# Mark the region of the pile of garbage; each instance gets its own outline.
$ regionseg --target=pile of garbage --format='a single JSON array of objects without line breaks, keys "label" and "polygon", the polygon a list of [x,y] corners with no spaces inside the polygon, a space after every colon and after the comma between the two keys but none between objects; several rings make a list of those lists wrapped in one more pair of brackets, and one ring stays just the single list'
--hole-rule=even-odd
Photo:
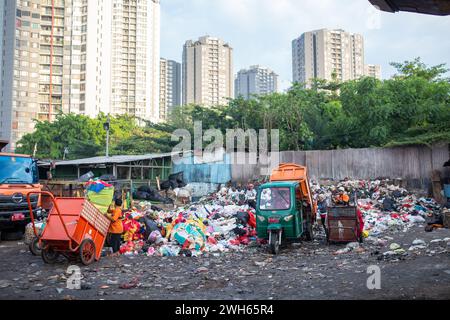
[{"label": "pile of garbage", "polygon": [[141,201],[130,211],[126,213],[123,221],[124,231],[123,237],[124,243],[121,247],[120,252],[126,255],[132,255],[144,253],[148,256],[196,256],[208,253],[215,255],[232,250],[242,250],[246,246],[257,243],[256,232],[256,221],[254,209],[248,205],[244,191],[239,191],[232,189],[223,188],[218,192],[203,198],[197,203],[171,210],[163,210],[147,201]]},{"label": "pile of garbage", "polygon": [[[125,213],[123,243],[120,252],[126,255],[145,254],[149,256],[197,256],[207,253],[214,255],[231,251],[240,251],[249,246],[257,246],[266,240],[256,238],[256,227],[255,208],[256,192],[253,188],[225,187],[200,198],[197,202],[170,210],[164,210],[157,206],[163,201],[151,202],[147,200],[142,200]],[[343,188],[354,204],[355,200],[364,217],[364,236],[370,238],[382,236],[389,231],[406,231],[415,224],[425,224],[430,218],[439,214],[443,209],[432,199],[418,197],[404,188],[392,184],[387,180],[347,180],[336,183],[321,184],[311,181],[311,189],[316,200],[321,194],[330,199]],[[177,196],[186,192],[186,196],[192,194],[192,187],[188,184],[179,185],[180,176],[174,175],[170,192],[175,192]],[[160,200],[153,190],[148,189],[153,199]],[[145,192],[143,187],[140,192]]]},{"label": "pile of garbage", "polygon": [[363,214],[365,223],[364,228],[371,236],[377,236],[387,231],[401,231],[406,232],[413,224],[425,224],[428,220],[440,215],[441,209],[440,205],[432,199],[417,196],[402,187],[391,184],[388,180],[346,180],[336,184],[322,185],[314,181],[310,184],[316,198],[320,193],[331,199],[335,193],[343,188],[350,197],[352,203],[357,202],[359,208]]},{"label": "pile of garbage", "polygon": [[183,172],[179,172],[181,173],[176,173],[169,176],[167,181],[162,181],[159,186],[159,190],[154,187],[149,186],[145,185],[138,188],[133,194],[134,199],[149,201],[165,204],[173,204],[175,200],[181,198],[185,198],[190,201],[192,197],[192,188],[187,185],[184,181]]}]

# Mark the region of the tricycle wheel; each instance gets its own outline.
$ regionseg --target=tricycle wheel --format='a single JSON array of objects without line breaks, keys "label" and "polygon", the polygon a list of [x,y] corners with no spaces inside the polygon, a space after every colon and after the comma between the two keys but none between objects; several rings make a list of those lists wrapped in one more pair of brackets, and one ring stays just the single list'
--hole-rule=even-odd
[{"label": "tricycle wheel", "polygon": [[95,243],[90,239],[86,239],[81,242],[80,249],[79,248],[81,261],[85,266],[89,265],[94,261],[96,252]]},{"label": "tricycle wheel", "polygon": [[269,242],[270,248],[271,253],[276,255],[278,254],[280,249],[279,234],[277,233],[272,233],[270,239],[270,244]]},{"label": "tricycle wheel", "polygon": [[44,262],[48,264],[54,264],[59,256],[59,253],[51,248],[52,247],[48,247],[42,250],[41,251],[41,255]]},{"label": "tricycle wheel", "polygon": [[41,255],[41,251],[42,251],[39,244],[39,239],[36,237],[35,236],[29,245],[29,249],[31,253],[35,256]]},{"label": "tricycle wheel", "polygon": [[309,221],[308,220],[305,224],[305,237],[306,241],[312,241],[313,239],[313,227],[311,222]]}]

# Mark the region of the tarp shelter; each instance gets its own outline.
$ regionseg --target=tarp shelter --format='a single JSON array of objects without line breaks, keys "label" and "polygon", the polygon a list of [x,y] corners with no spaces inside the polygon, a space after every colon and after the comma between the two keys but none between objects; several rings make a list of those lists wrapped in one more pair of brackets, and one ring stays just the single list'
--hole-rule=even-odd
[{"label": "tarp shelter", "polygon": [[184,157],[180,163],[173,162],[173,172],[183,172],[185,183],[199,183],[222,184],[230,182],[232,178],[231,173],[231,159],[230,155],[224,152],[219,152],[212,157],[199,157],[194,154]]}]

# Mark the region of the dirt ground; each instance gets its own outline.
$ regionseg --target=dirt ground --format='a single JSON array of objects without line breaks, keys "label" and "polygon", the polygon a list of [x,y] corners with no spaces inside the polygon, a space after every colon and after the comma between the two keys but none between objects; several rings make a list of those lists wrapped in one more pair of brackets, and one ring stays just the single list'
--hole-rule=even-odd
[{"label": "dirt ground", "polygon": [[[102,258],[99,262],[87,267],[81,266],[82,281],[81,290],[69,290],[66,286],[69,275],[66,271],[70,264],[63,258],[56,265],[46,265],[40,257],[32,256],[24,242],[0,242],[0,299],[93,299],[180,299],[184,300],[207,299],[245,300],[250,299],[347,299],[450,299],[450,230],[442,229],[427,233],[422,226],[417,226],[406,232],[389,233],[382,236],[388,242],[383,246],[367,241],[358,249],[348,253],[336,254],[336,250],[343,249],[345,245],[326,245],[323,235],[318,235],[313,242],[287,244],[278,256],[269,255],[265,246],[248,247],[244,251],[217,255],[206,255],[199,257],[168,257],[124,256],[116,258]],[[367,286],[367,267],[377,265],[381,271],[381,289],[369,290]],[[406,254],[389,256],[383,255],[394,241],[406,250]],[[425,240],[426,247],[412,251],[408,250],[415,239]]]}]

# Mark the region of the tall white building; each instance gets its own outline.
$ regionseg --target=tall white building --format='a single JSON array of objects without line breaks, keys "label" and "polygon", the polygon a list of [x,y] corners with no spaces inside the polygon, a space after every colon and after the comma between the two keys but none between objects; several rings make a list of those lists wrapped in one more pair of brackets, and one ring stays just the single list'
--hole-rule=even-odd
[{"label": "tall white building", "polygon": [[345,81],[359,78],[365,74],[364,49],[364,40],[362,35],[349,33],[342,30],[334,30],[322,29],[309,32],[303,34],[292,42],[293,72],[293,81],[310,85],[312,79],[316,78],[320,79],[331,80],[335,78],[341,81]]},{"label": "tall white building", "polygon": [[[86,37],[86,84],[85,89],[86,103],[85,108],[80,109],[80,113],[95,116],[100,112],[116,115],[127,114],[155,122],[159,122],[159,63],[160,41],[160,0],[71,0],[79,1],[83,8],[73,15],[77,21],[83,21],[87,15],[87,23],[82,28],[82,39]],[[77,113],[76,102],[71,110]]]},{"label": "tall white building", "polygon": [[236,77],[235,84],[235,96],[236,98],[240,96],[244,97],[246,99],[250,99],[254,95],[263,95],[277,92],[278,88],[278,75],[274,72],[268,68],[257,65],[256,66],[252,66],[248,69],[244,69],[239,71]]},{"label": "tall white building", "polygon": [[208,36],[204,36],[195,41],[188,40],[184,45],[183,56],[183,104],[187,104],[194,103],[208,106],[223,105],[228,104],[228,98],[234,97],[233,50],[230,45],[218,38]]},{"label": "tall white building", "polygon": [[10,148],[15,149],[15,143],[25,134],[34,131],[34,119],[53,121],[57,114],[70,112],[95,116],[101,112],[115,114],[128,114],[144,119],[159,123],[159,90],[160,4],[158,0],[0,0],[0,16],[3,23],[0,27],[1,47],[1,70],[0,139],[11,141]]},{"label": "tall white building", "polygon": [[159,122],[159,73],[160,51],[160,5],[159,0],[112,0],[111,72],[111,114],[130,114],[143,119]]}]

